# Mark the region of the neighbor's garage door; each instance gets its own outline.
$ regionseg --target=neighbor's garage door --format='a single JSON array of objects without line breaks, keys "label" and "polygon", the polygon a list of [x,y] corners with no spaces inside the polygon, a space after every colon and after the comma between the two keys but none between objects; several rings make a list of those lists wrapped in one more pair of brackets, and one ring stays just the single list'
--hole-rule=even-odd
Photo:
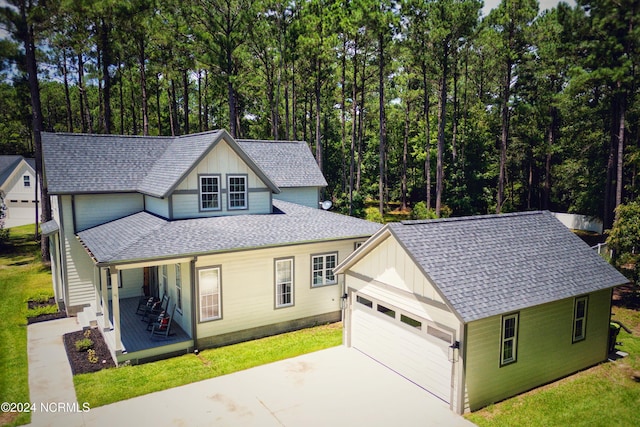
[{"label": "neighbor's garage door", "polygon": [[452,364],[448,359],[448,353],[452,340],[451,334],[437,328],[424,319],[368,296],[355,293],[351,306],[351,345],[386,366],[448,403],[450,399],[451,377]]}]

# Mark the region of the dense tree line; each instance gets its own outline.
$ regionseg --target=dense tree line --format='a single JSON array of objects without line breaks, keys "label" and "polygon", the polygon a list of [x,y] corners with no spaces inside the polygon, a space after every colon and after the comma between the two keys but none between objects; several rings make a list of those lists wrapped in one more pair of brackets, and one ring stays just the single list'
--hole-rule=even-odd
[{"label": "dense tree line", "polygon": [[288,0],[9,0],[10,6],[2,9],[2,24],[11,36],[0,42],[2,81],[0,85],[0,152],[28,154],[38,151],[38,130],[151,135],[178,135],[223,127],[238,138],[307,140],[329,183],[325,197],[333,197],[345,211],[353,213],[355,204],[368,196],[379,200],[381,210],[392,201],[407,207],[423,200],[436,216],[446,214],[461,215],[533,209],[571,211],[601,217],[610,227],[616,206],[637,196],[640,159],[638,81],[640,0],[579,0],[574,8],[561,2],[555,9],[539,13],[537,0],[505,0],[486,17],[481,17],[481,0]]}]

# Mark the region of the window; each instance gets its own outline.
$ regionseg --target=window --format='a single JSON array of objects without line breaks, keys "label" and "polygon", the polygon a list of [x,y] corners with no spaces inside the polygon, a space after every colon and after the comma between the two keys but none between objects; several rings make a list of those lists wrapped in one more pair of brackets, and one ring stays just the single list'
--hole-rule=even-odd
[{"label": "window", "polygon": [[395,311],[385,306],[378,304],[377,307],[377,311],[390,317],[395,318]]},{"label": "window", "polygon": [[292,257],[288,259],[275,260],[275,296],[276,302],[275,304],[276,308],[287,307],[293,305],[293,290],[294,284],[293,280],[294,274],[294,262]]},{"label": "window", "polygon": [[23,183],[24,187],[31,187],[30,175],[24,175],[23,178]]},{"label": "window", "polygon": [[587,315],[588,297],[586,296],[575,298],[574,305],[573,330],[573,343],[584,340],[586,337],[586,321]]},{"label": "window", "polygon": [[333,273],[333,269],[336,267],[337,261],[337,254],[329,254],[312,256],[312,287],[335,284],[337,282]]},{"label": "window", "polygon": [[175,276],[176,284],[176,300],[177,298],[176,307],[177,309],[181,314],[182,310],[182,293],[181,278],[182,280],[181,273],[181,265],[176,263],[175,268],[175,272],[176,278]]},{"label": "window", "polygon": [[356,299],[357,302],[367,307],[372,308],[373,306],[373,302],[370,300],[360,296],[357,296]]},{"label": "window", "polygon": [[202,269],[198,272],[199,298],[200,308],[199,306],[200,322],[202,322],[221,318],[221,314],[220,269],[219,267]]},{"label": "window", "polygon": [[200,176],[200,210],[206,211],[207,210],[220,210],[220,193],[219,176]]},{"label": "window", "polygon": [[401,322],[407,325],[417,329],[419,330],[422,329],[422,324],[421,322],[403,314],[401,314],[400,319]]},{"label": "window", "polygon": [[237,209],[247,209],[247,195],[246,176],[228,176],[228,207],[230,210]]},{"label": "window", "polygon": [[517,343],[518,323],[519,313],[507,315],[502,317],[501,348],[500,362],[501,366],[516,362],[517,350]]}]

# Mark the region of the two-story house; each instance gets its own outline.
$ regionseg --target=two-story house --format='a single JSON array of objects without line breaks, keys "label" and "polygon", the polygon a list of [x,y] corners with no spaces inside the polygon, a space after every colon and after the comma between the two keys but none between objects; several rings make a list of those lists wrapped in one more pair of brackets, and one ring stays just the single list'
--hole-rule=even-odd
[{"label": "two-story house", "polygon": [[0,158],[0,195],[4,201],[5,207],[4,227],[7,228],[30,224],[35,224],[37,219],[37,203],[38,191],[35,168],[35,163],[34,159],[27,159],[19,155],[2,155]]},{"label": "two-story house", "polygon": [[[223,130],[178,137],[150,137],[43,133],[44,174],[52,200],[53,220],[41,226],[50,239],[55,296],[72,315],[84,310],[95,311],[97,322],[118,363],[129,359],[134,363],[206,347],[218,346],[341,319],[344,290],[332,270],[360,244],[377,231],[381,225],[319,209],[320,191],[327,184],[306,143],[236,140]],[[168,295],[167,313],[173,314],[170,335],[160,340],[152,337],[136,311],[141,297],[159,297]]]}]

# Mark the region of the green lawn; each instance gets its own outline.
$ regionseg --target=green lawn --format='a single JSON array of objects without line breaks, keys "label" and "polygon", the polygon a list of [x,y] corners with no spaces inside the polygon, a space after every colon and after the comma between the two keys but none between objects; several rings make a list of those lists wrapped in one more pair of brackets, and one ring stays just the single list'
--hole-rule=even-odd
[{"label": "green lawn", "polygon": [[[27,347],[27,330],[26,326],[27,306],[26,301],[34,295],[45,293],[52,294],[52,289],[50,272],[39,260],[39,243],[34,241],[34,225],[10,229],[10,243],[0,247],[0,402],[29,402]],[[30,414],[0,413],[0,425],[20,425],[30,422]]]},{"label": "green lawn", "polygon": [[636,310],[614,307],[615,318],[633,330],[633,336],[621,331],[618,340],[624,345],[617,347],[630,355],[613,363],[604,363],[559,381],[504,401],[467,415],[466,418],[480,426],[611,426],[640,426],[640,313]]}]

